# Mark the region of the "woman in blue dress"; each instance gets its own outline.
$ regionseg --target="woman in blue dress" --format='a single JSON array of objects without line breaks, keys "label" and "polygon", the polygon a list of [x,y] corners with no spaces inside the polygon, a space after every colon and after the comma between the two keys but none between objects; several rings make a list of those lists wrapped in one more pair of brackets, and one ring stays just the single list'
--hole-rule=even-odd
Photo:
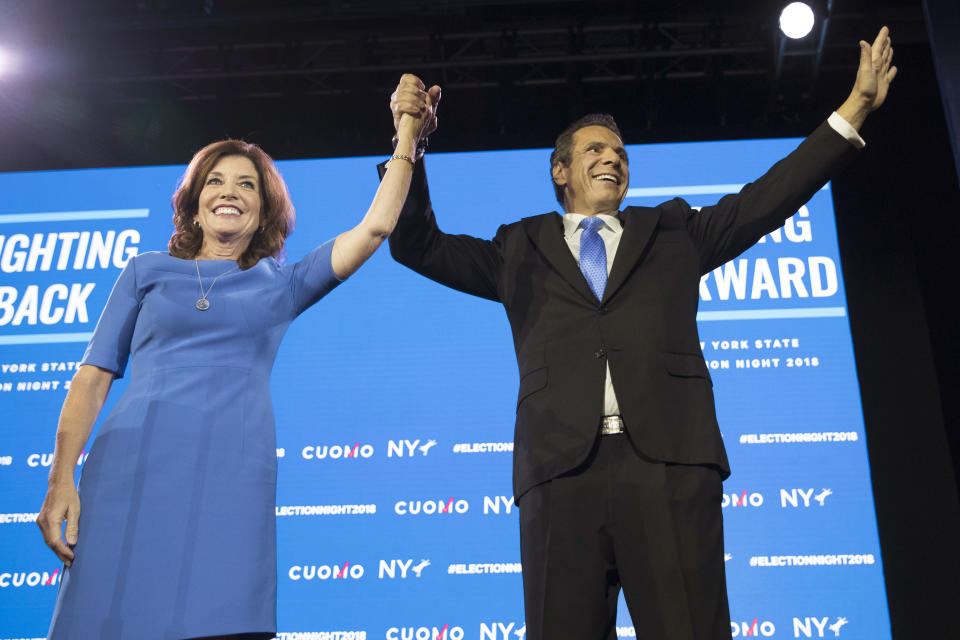
[{"label": "woman in blue dress", "polygon": [[[116,283],[65,400],[59,422],[48,491],[37,521],[46,542],[65,564],[48,639],[175,640],[190,638],[273,638],[276,631],[276,543],[275,524],[276,442],[268,376],[288,323],[358,269],[392,231],[408,191],[418,141],[436,126],[431,113],[416,119],[404,115],[395,152],[367,214],[356,227],[315,248],[300,262],[286,266],[277,261],[295,218],[286,188],[270,157],[254,145],[232,140],[212,143],[194,156],[173,199],[175,231],[167,252],[148,252],[130,259]],[[114,378],[122,376],[129,356],[131,373],[129,387],[102,426],[85,463],[78,491],[73,482],[73,466],[86,442]]]}]

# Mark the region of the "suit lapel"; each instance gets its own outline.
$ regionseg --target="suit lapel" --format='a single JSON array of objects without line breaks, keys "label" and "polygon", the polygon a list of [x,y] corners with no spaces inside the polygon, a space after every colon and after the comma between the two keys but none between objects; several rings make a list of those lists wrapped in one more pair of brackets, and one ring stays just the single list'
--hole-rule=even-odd
[{"label": "suit lapel", "polygon": [[581,295],[593,304],[598,304],[564,238],[562,219],[558,214],[553,213],[523,219],[526,234],[551,266]]},{"label": "suit lapel", "polygon": [[660,208],[639,208],[629,207],[620,213],[620,219],[623,226],[622,234],[604,292],[602,303],[606,303],[624,283],[646,249],[660,216]]}]

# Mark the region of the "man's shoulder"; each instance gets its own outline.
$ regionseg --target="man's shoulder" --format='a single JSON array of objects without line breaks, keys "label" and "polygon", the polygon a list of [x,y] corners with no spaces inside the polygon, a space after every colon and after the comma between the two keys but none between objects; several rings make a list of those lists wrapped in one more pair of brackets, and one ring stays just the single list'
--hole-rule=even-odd
[{"label": "man's shoulder", "polygon": [[546,220],[558,220],[562,218],[561,214],[555,211],[550,211],[550,212],[528,216],[522,218],[514,224],[529,223],[540,223]]},{"label": "man's shoulder", "polygon": [[619,215],[624,217],[659,216],[666,213],[682,212],[690,206],[680,198],[673,198],[673,199],[662,202],[654,206],[628,206],[619,212]]},{"label": "man's shoulder", "polygon": [[498,235],[522,232],[525,230],[537,229],[547,225],[562,225],[562,216],[555,211],[539,214],[524,217],[514,222],[502,225],[498,231]]},{"label": "man's shoulder", "polygon": [[[498,235],[503,236],[518,232],[530,232],[556,225],[562,232],[563,218],[562,214],[555,211],[528,216],[514,222],[502,225],[498,231]],[[659,217],[665,214],[683,216],[691,209],[686,202],[679,198],[675,198],[653,206],[627,206],[617,214],[624,220],[641,217],[654,216]]]}]

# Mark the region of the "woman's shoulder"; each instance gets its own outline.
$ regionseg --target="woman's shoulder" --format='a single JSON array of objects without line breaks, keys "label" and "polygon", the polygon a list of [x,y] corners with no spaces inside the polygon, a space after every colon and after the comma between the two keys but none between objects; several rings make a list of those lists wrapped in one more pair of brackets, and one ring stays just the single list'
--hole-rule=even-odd
[{"label": "woman's shoulder", "polygon": [[129,262],[139,270],[148,269],[158,267],[168,267],[176,265],[178,263],[186,263],[188,262],[174,257],[165,251],[144,251],[130,257]]},{"label": "woman's shoulder", "polygon": [[272,256],[267,256],[260,259],[253,267],[268,270],[272,272],[277,272],[281,270],[283,266],[283,262],[276,257]]},{"label": "woman's shoulder", "polygon": [[128,267],[133,267],[138,274],[145,274],[152,271],[183,273],[194,273],[197,268],[193,260],[188,260],[175,257],[171,255],[166,251],[144,251],[132,256],[129,260]]},{"label": "woman's shoulder", "polygon": [[181,259],[175,258],[165,251],[144,251],[132,256],[131,260],[136,260],[138,266],[145,266],[151,264],[160,264],[172,261],[182,261]]},{"label": "woman's shoulder", "polygon": [[[131,257],[130,261],[138,272],[157,271],[195,274],[198,269],[198,265],[195,260],[179,258],[171,255],[166,251],[145,251]],[[277,274],[282,272],[282,266],[275,257],[263,257],[254,266],[244,272],[248,273]],[[200,260],[199,265],[199,270],[205,276],[220,269],[230,261],[218,260]]]}]

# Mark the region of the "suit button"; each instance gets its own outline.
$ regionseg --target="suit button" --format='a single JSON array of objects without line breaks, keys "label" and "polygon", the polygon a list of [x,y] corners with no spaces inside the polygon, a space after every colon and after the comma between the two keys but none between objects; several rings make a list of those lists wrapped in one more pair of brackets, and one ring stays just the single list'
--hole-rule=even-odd
[{"label": "suit button", "polygon": [[602,315],[606,315],[608,312],[608,308],[605,306],[599,308],[599,313]]},{"label": "suit button", "polygon": [[600,359],[605,357],[606,353],[605,349],[600,349],[593,354],[596,359]]}]

